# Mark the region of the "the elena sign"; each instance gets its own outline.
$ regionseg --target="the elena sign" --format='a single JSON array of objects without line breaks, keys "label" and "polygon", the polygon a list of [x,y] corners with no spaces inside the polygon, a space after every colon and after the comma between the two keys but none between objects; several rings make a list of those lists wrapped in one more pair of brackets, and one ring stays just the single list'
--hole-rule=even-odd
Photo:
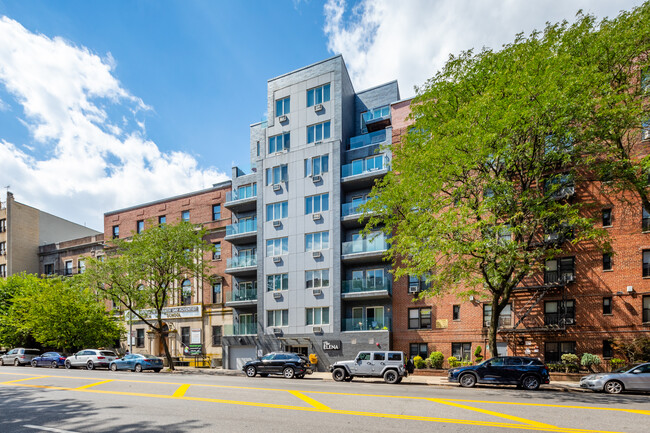
[{"label": "the elena sign", "polygon": [[[167,307],[162,309],[161,314],[162,312],[161,319],[189,318],[202,317],[202,305],[189,305],[191,306]],[[146,309],[144,310],[139,310],[138,314],[146,319],[157,319],[157,314],[155,309]],[[128,310],[125,314],[125,320],[129,321],[129,315],[131,314]],[[140,319],[134,314],[132,319],[136,321]]]}]

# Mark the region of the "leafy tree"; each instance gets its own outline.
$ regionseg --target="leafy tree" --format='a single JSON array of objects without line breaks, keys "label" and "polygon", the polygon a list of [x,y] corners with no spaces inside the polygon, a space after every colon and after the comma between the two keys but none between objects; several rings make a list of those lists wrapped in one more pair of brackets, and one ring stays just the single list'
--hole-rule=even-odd
[{"label": "leafy tree", "polygon": [[[85,282],[103,292],[107,299],[116,301],[136,318],[149,326],[158,337],[162,339],[165,355],[171,369],[175,369],[166,339],[163,316],[163,309],[180,298],[180,282],[187,278],[198,279],[201,283],[206,276],[206,265],[203,259],[209,245],[202,239],[206,232],[187,222],[181,222],[176,225],[162,225],[154,226],[128,239],[114,239],[114,248],[108,250],[104,260],[88,259],[86,271],[83,275]],[[144,309],[153,309],[153,317],[143,313]]]},{"label": "leafy tree", "polygon": [[37,276],[23,273],[10,276],[0,280],[0,346],[10,347],[17,346],[32,346],[35,341],[27,329],[20,326],[20,318],[16,315],[14,306],[15,300],[31,287],[37,286],[39,281]]}]

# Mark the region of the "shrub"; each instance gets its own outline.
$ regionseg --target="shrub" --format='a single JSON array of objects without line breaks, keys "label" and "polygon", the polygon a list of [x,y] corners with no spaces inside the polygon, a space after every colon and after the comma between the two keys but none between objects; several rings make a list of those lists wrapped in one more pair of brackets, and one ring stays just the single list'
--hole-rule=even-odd
[{"label": "shrub", "polygon": [[444,356],[442,352],[436,351],[437,352],[432,352],[429,358],[431,360],[432,366],[433,368],[437,369],[441,369],[443,365],[444,361]]},{"label": "shrub", "polygon": [[478,346],[477,346],[474,352],[474,355],[476,363],[480,363],[483,359],[482,353],[482,349],[480,345]]},{"label": "shrub", "polygon": [[601,359],[596,355],[595,355],[588,353],[584,353],[581,359],[581,365],[585,366],[590,372],[594,372],[593,370],[593,366],[600,365],[601,363]]},{"label": "shrub", "polygon": [[430,359],[429,357],[424,360],[426,368],[432,368],[432,364],[431,357]]},{"label": "shrub", "polygon": [[460,363],[456,357],[452,356],[448,358],[447,359],[448,363],[451,369],[452,368],[457,367],[461,364]]},{"label": "shrub", "polygon": [[574,368],[574,366],[576,370],[578,370],[578,366],[579,358],[577,355],[569,353],[565,354],[564,353],[561,357],[562,364],[566,365],[565,366],[565,372],[567,373],[571,372]]},{"label": "shrub", "polygon": [[609,362],[610,370],[613,371],[620,368],[625,366],[626,362],[622,359],[618,358],[613,358],[609,360]]},{"label": "shrub", "polygon": [[413,359],[413,361],[415,368],[420,369],[424,368],[425,366],[425,364],[423,358],[420,356],[415,356]]}]

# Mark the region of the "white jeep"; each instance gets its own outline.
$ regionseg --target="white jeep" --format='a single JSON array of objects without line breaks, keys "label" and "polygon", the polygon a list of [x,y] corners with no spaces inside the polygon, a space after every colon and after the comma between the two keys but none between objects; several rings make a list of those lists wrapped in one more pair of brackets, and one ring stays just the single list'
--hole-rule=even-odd
[{"label": "white jeep", "polygon": [[332,364],[329,368],[335,381],[350,381],[355,377],[383,377],[386,383],[400,383],[403,377],[407,377],[406,358],[403,352],[393,351],[362,351],[356,356],[355,360],[349,361],[342,361]]}]

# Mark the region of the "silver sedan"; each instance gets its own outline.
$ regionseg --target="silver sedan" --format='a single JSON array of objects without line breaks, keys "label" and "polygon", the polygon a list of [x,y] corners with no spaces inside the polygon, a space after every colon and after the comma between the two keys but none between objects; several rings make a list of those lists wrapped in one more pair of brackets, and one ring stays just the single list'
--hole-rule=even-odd
[{"label": "silver sedan", "polygon": [[598,391],[603,391],[612,394],[618,394],[624,391],[650,391],[650,363],[646,363],[622,368],[610,373],[604,373],[592,374],[581,378],[580,383],[580,387]]}]

